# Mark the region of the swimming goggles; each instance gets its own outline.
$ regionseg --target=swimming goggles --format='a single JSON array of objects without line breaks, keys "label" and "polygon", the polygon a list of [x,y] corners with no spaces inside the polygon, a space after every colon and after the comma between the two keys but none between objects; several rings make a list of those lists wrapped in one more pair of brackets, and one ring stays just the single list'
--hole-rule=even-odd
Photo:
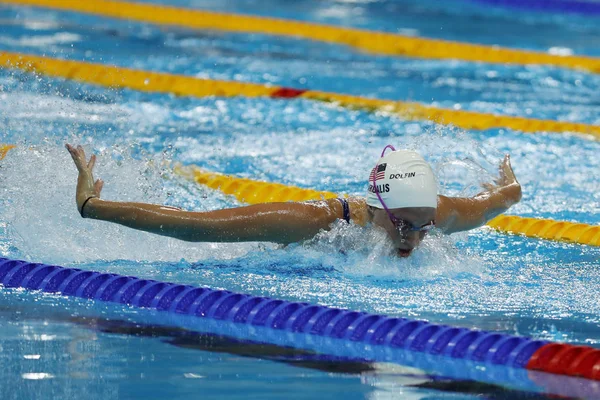
[{"label": "swimming goggles", "polygon": [[[411,232],[419,232],[425,234],[431,230],[435,227],[435,219],[426,224],[420,227],[416,227],[408,222],[402,219],[398,218],[394,215],[390,211],[377,190],[376,179],[377,174],[373,174],[372,180],[374,191],[379,200],[391,221],[400,234],[405,234]],[[386,145],[383,150],[380,157],[384,156],[385,152],[388,148],[395,152],[395,148],[391,145]],[[375,167],[375,172],[379,165],[378,163]]]}]

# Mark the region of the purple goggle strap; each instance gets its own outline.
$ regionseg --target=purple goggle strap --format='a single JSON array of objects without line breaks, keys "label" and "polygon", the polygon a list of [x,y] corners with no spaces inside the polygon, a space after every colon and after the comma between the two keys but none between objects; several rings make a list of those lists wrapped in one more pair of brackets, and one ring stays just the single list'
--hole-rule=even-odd
[{"label": "purple goggle strap", "polygon": [[[390,219],[395,223],[398,221],[396,217],[391,213],[380,195],[378,189],[377,190],[376,179],[377,169],[379,165],[380,164],[376,164],[374,171],[372,182],[373,184],[373,189],[380,202],[387,213]],[[387,144],[384,148],[382,152],[380,157],[383,157],[385,154],[385,152],[388,148],[395,152],[395,148],[391,145]]]}]

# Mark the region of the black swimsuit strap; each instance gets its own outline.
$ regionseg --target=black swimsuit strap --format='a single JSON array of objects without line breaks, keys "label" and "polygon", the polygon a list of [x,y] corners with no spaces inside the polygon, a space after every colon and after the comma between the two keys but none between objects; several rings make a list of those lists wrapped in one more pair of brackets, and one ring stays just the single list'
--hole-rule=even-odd
[{"label": "black swimsuit strap", "polygon": [[343,218],[346,222],[350,223],[350,214],[349,205],[347,199],[343,198],[339,198],[337,199],[341,202],[343,209]]}]

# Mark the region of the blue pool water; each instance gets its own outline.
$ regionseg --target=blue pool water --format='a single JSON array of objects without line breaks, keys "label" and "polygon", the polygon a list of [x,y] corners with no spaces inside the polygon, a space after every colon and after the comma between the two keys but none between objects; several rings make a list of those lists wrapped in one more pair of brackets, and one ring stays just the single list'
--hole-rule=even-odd
[{"label": "blue pool water", "polygon": [[[75,171],[63,143],[82,143],[99,155],[96,174],[105,180],[104,198],[164,203],[195,210],[208,210],[239,205],[235,199],[186,181],[170,172],[173,163],[194,164],[213,171],[321,190],[360,195],[365,192],[365,180],[379,152],[387,143],[418,149],[434,164],[444,194],[476,194],[482,182],[492,181],[503,153],[509,153],[525,194],[521,203],[511,208],[509,214],[600,224],[600,143],[586,136],[554,133],[526,134],[505,129],[476,132],[399,119],[390,115],[349,110],[306,100],[223,98],[196,99],[102,88],[0,69],[0,143],[18,144],[0,164],[0,256],[315,303],[599,347],[600,249],[499,234],[486,228],[447,237],[432,235],[410,259],[391,259],[385,238],[370,230],[340,225],[308,242],[283,248],[270,244],[192,244],[138,232],[105,223],[80,219],[74,204]],[[541,398],[517,388],[444,381],[444,377],[398,365],[339,362],[297,363],[287,350],[142,324],[145,315],[130,309],[109,310],[100,305],[4,288],[0,292],[0,337],[3,398],[196,398],[370,398]],[[600,76],[578,71],[538,66],[508,66],[366,55],[346,47],[297,39],[217,32],[197,32],[39,9],[0,6],[0,49],[218,79],[266,83],[389,99],[410,100],[451,108],[599,124]],[[600,56],[598,19],[590,16],[527,12],[486,6],[470,1],[328,1],[318,2],[180,0],[168,4],[203,9],[281,17],[445,39],[592,56]]]}]

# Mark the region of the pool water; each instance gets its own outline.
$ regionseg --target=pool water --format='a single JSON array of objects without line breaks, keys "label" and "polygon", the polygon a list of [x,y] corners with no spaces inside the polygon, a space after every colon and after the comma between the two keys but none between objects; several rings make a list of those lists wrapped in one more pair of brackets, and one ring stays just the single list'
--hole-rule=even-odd
[{"label": "pool water", "polygon": [[[418,149],[434,165],[444,195],[473,195],[496,175],[502,155],[510,152],[515,172],[523,188],[523,200],[508,211],[513,215],[600,224],[600,143],[582,135],[551,133],[526,134],[506,129],[467,131],[300,99],[236,98],[181,98],[165,95],[103,88],[4,69],[0,71],[0,142],[17,145],[0,164],[0,256],[234,291],[572,343],[599,346],[600,330],[600,248],[499,234],[487,228],[449,236],[431,235],[409,259],[391,259],[385,236],[369,229],[341,224],[309,241],[285,247],[267,243],[218,244],[181,242],[79,217],[74,200],[76,172],[63,143],[80,143],[99,156],[95,173],[105,181],[103,195],[105,199],[162,203],[195,210],[209,210],[240,205],[234,198],[195,184],[171,173],[176,162],[243,177],[363,196],[369,171],[385,144]],[[454,381],[407,366],[301,357],[291,349],[244,342],[233,338],[144,324],[144,313],[122,307],[116,314],[97,304],[16,290],[0,290],[0,338],[3,399],[52,398],[282,398],[546,398],[518,388]],[[0,50],[95,62],[216,79],[264,83],[388,99],[409,100],[445,107],[600,125],[600,75],[545,66],[499,65],[367,55],[347,47],[292,38],[184,30],[41,9],[0,6]],[[318,2],[180,0],[169,5],[295,19],[452,40],[594,56],[600,55],[598,17],[494,8],[470,1],[328,1]]]}]

